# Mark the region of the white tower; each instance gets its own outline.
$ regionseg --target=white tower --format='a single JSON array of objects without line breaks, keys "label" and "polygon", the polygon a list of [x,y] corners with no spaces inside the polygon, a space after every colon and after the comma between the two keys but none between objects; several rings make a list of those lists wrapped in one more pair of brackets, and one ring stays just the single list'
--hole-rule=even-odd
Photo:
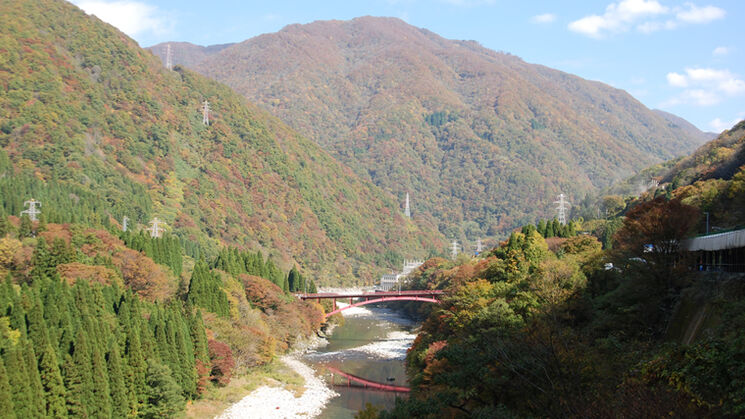
[{"label": "white tower", "polygon": [[475,246],[477,255],[478,254],[480,254],[484,249],[484,248],[481,238],[477,239],[477,243]]},{"label": "white tower", "polygon": [[451,242],[451,255],[454,260],[457,256],[459,252],[459,247],[460,247],[457,241],[456,240],[453,240],[452,244]]},{"label": "white tower", "polygon": [[26,213],[31,221],[37,221],[37,217],[41,212],[37,207],[41,207],[42,203],[32,198],[31,200],[25,201],[23,205],[30,207],[26,210],[21,211],[21,216]]},{"label": "white tower", "polygon": [[566,216],[567,210],[571,204],[565,200],[565,196],[562,192],[558,197],[558,201],[554,201],[555,204],[558,204],[557,208],[558,212],[558,220],[562,225],[566,225]]},{"label": "white tower", "polygon": [[405,216],[409,218],[411,218],[410,204],[409,193],[406,193],[405,208]]},{"label": "white tower", "polygon": [[172,52],[171,45],[169,42],[166,46],[166,67],[168,70],[172,70]]},{"label": "white tower", "polygon": [[203,103],[203,110],[202,108],[203,114],[203,124],[208,126],[210,125],[209,118],[209,111],[210,113],[209,103],[206,99]]},{"label": "white tower", "polygon": [[126,232],[128,228],[128,224],[129,218],[126,216],[124,216],[122,221],[122,231]]},{"label": "white tower", "polygon": [[148,231],[150,232],[150,236],[153,238],[159,238],[161,237],[164,230],[163,226],[163,222],[156,217],[150,221]]}]

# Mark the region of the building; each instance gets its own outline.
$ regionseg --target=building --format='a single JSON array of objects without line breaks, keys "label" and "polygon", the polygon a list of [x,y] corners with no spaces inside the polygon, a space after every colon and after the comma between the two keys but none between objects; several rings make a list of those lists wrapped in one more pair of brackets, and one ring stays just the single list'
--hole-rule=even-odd
[{"label": "building", "polygon": [[402,272],[398,273],[385,274],[381,276],[380,283],[378,289],[385,291],[388,291],[394,288],[400,283],[404,282],[406,280],[406,276],[414,270],[423,264],[424,260],[404,260]]},{"label": "building", "polygon": [[682,249],[694,253],[696,260],[696,269],[700,271],[735,272],[745,272],[745,229],[703,236],[685,240],[681,242]]}]

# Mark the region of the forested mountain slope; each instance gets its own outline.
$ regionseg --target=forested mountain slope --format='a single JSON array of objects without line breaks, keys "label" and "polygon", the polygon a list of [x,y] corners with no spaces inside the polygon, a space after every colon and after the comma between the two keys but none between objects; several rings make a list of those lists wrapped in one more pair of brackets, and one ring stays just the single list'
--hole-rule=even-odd
[{"label": "forested mountain slope", "polygon": [[[306,272],[324,274],[319,280],[326,283],[355,275],[371,277],[376,266],[392,264],[405,256],[423,255],[442,244],[433,230],[403,218],[397,202],[369,182],[362,180],[311,142],[225,86],[180,68],[165,70],[158,59],[117,30],[62,0],[2,2],[0,28],[0,158],[2,205],[8,214],[18,215],[27,199],[41,200],[47,221],[109,225],[128,215],[131,228],[140,228],[157,215],[193,255],[213,256],[218,244],[230,244],[253,249],[277,249],[272,253],[285,267],[297,260]],[[205,99],[211,103],[210,126],[202,124],[201,104]]]},{"label": "forested mountain slope", "polygon": [[682,199],[685,203],[693,205],[710,214],[710,224],[719,228],[745,227],[745,121],[741,121],[735,126],[719,135],[716,139],[705,144],[689,156],[682,159],[669,170],[662,178],[663,183],[669,182],[672,194]]},{"label": "forested mountain slope", "polygon": [[[433,216],[446,235],[498,233],[552,214],[554,197],[561,191],[578,201],[587,192],[606,186],[649,165],[691,151],[708,137],[673,124],[641,104],[626,92],[539,65],[528,64],[517,57],[484,48],[472,41],[452,41],[392,18],[363,17],[349,21],[325,21],[302,25],[291,25],[276,33],[261,35],[206,56],[194,69],[226,84],[268,109],[361,174],[401,198],[411,191],[415,212]],[[162,45],[152,48],[157,55],[163,53]]]}]

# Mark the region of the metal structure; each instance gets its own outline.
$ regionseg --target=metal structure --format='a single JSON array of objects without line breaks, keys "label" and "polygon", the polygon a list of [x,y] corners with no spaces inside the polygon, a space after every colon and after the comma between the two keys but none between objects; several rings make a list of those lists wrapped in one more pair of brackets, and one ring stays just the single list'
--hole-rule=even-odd
[{"label": "metal structure", "polygon": [[126,216],[124,216],[122,222],[122,231],[126,232],[128,228],[128,224],[129,218]]},{"label": "metal structure", "polygon": [[[353,387],[358,387],[351,384],[354,383],[358,384],[360,388],[373,389],[384,391],[397,392],[410,392],[410,388],[401,386],[396,386],[388,384],[375,382],[344,372],[336,368],[327,365],[326,368],[332,375],[332,385],[336,386]],[[338,384],[334,383],[334,375],[338,375],[346,379],[346,384]]]},{"label": "metal structure", "polygon": [[167,44],[166,45],[166,68],[171,71],[173,66],[172,61],[172,53],[171,44],[169,43]]},{"label": "metal structure", "polygon": [[208,100],[204,100],[203,105],[202,111],[203,115],[203,124],[209,126],[210,124],[209,119],[209,115],[210,109]]},{"label": "metal structure", "polygon": [[458,240],[453,240],[453,241],[451,244],[451,256],[454,260],[456,258],[459,252],[460,246],[457,241]]},{"label": "metal structure", "polygon": [[147,229],[150,233],[150,237],[154,238],[158,238],[162,237],[162,232],[163,234],[164,229],[163,227],[164,223],[156,217],[150,221],[149,226],[151,226]]},{"label": "metal structure", "polygon": [[[401,291],[362,293],[349,294],[329,293],[301,294],[296,294],[297,297],[303,300],[315,300],[318,302],[323,299],[332,299],[334,310],[326,314],[325,318],[353,307],[357,307],[369,304],[390,301],[414,301],[431,302],[437,304],[441,303],[440,298],[444,291],[440,290],[412,290],[410,291]],[[340,308],[336,308],[336,302],[341,299],[348,299],[349,305]],[[355,298],[360,301],[354,302]]]},{"label": "metal structure", "polygon": [[557,208],[558,212],[558,220],[562,225],[566,225],[567,221],[566,219],[567,211],[571,204],[565,200],[565,196],[562,192],[558,196],[558,200],[553,203],[558,204]]},{"label": "metal structure", "polygon": [[37,215],[41,214],[40,209],[36,208],[42,206],[41,202],[36,200],[32,198],[32,199],[24,202],[24,207],[28,206],[29,208],[20,212],[21,216],[26,213],[31,221],[38,221]]},{"label": "metal structure", "polygon": [[481,239],[479,239],[481,238],[477,239],[477,242],[475,246],[477,255],[481,253],[484,249],[484,246]]},{"label": "metal structure", "polygon": [[406,193],[405,208],[404,215],[409,218],[411,218],[410,204],[409,193]]}]

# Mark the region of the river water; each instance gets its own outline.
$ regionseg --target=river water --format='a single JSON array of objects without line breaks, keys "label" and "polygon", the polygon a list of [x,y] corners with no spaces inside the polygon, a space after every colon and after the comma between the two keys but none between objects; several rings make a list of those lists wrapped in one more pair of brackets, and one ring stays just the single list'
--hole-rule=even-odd
[{"label": "river water", "polygon": [[407,387],[404,363],[406,352],[416,336],[414,330],[418,325],[390,310],[382,308],[367,308],[370,306],[353,308],[344,311],[345,323],[335,328],[329,339],[328,345],[305,354],[303,361],[314,367],[324,379],[340,396],[330,400],[320,417],[334,419],[351,418],[368,403],[388,409],[393,407],[397,397],[407,397],[407,393],[365,388],[363,384],[343,376],[347,374],[365,380],[390,386]]}]

